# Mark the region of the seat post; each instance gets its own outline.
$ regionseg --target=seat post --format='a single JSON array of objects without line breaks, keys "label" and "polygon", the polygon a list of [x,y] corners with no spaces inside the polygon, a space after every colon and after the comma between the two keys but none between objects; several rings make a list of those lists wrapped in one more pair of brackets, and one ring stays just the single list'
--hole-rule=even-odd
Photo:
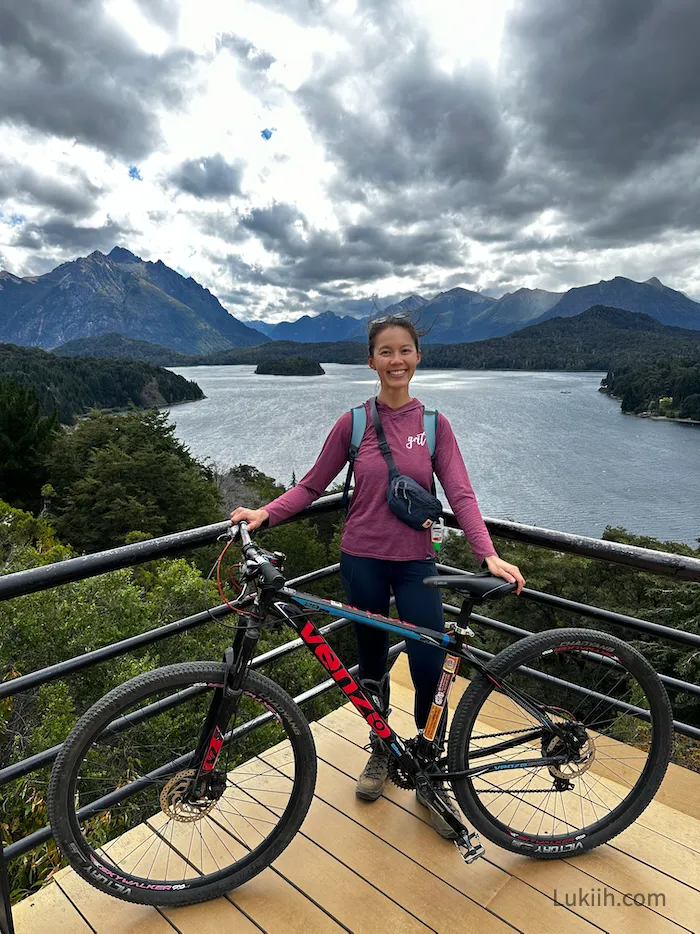
[{"label": "seat post", "polygon": [[474,600],[469,596],[463,600],[459,613],[455,622],[455,627],[454,631],[461,636],[473,635],[473,632],[469,626],[469,621],[474,605]]}]

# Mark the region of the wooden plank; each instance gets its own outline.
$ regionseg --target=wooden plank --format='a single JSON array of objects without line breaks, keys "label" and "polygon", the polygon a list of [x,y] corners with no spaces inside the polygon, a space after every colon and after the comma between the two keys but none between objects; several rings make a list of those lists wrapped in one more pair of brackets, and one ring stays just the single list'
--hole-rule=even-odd
[{"label": "wooden plank", "polygon": [[[537,928],[543,934],[561,934],[562,916],[549,910],[554,906],[552,900],[519,880],[515,880],[493,862],[483,859],[467,867],[452,844],[442,839],[426,823],[413,817],[383,797],[372,803],[363,802],[354,795],[354,780],[338,768],[346,759],[350,743],[318,724],[314,726],[320,757],[317,793],[324,801],[343,812],[449,885],[519,929]],[[593,928],[586,921],[567,912],[564,923],[573,934],[592,934]],[[498,894],[507,886],[517,894],[505,911],[495,907]],[[406,798],[411,793],[403,792]]]},{"label": "wooden plank", "polygon": [[[673,903],[658,908],[659,915],[647,908],[638,910],[619,905],[611,906],[610,911],[619,930],[627,930],[639,934],[643,931],[674,930],[677,926],[671,923],[670,916],[691,930],[695,929],[697,892],[674,882],[657,870],[653,869],[653,885],[649,882],[648,867],[623,854],[619,855],[631,864],[627,873],[620,872],[620,862],[610,862],[608,874],[600,881],[590,874],[590,869],[580,865],[586,854],[571,862],[565,860],[547,861],[532,860],[499,848],[486,841],[489,860],[514,876],[528,883],[554,900],[557,892],[578,892],[579,888],[587,892],[602,883],[623,893],[641,891],[636,887],[630,890],[626,885],[631,873],[634,879],[634,869],[639,867],[640,875],[650,887],[649,893],[663,892],[667,883],[673,883]],[[361,737],[365,727],[355,715],[343,709],[327,716],[322,723],[339,720],[343,736],[351,739],[354,730]],[[385,793],[387,797],[423,819],[427,819],[425,810],[415,802],[415,797],[389,785]],[[352,767],[346,765],[349,776],[353,777],[358,773],[366,759],[366,752],[354,745],[355,751],[352,755]],[[602,910],[583,905],[574,909],[576,913],[595,924],[599,924],[595,911]],[[629,911],[638,916],[632,925],[629,921]],[[408,721],[408,715],[397,710],[396,715]]]},{"label": "wooden plank", "polygon": [[13,907],[13,917],[16,934],[44,934],[49,931],[53,934],[92,934],[91,929],[55,882],[50,882],[38,892],[26,898]]},{"label": "wooden plank", "polygon": [[337,934],[345,929],[320,907],[299,891],[282,875],[273,867],[265,870],[239,888],[232,891],[227,897],[249,915],[269,934],[307,934],[311,932],[322,934]]},{"label": "wooden plank", "polygon": [[[213,900],[193,905],[170,909],[160,909],[161,913],[169,920],[180,934],[219,934],[230,931],[236,934],[259,934],[260,929],[233,904],[225,896]],[[133,934],[141,934],[141,930],[135,929]]]},{"label": "wooden plank", "polygon": [[[269,867],[243,885],[230,891],[225,897],[233,904],[238,907],[268,932],[283,931],[289,934],[305,934],[310,930],[321,932],[337,932],[343,929],[317,905],[293,886],[288,880],[275,869]],[[253,833],[245,821],[225,818],[220,825],[209,822],[202,829],[204,844],[202,848],[189,846],[189,832],[186,826],[176,827],[172,835],[172,841],[177,850],[184,854],[189,850],[189,858],[201,871],[210,872],[232,857],[243,858],[249,850],[240,843],[238,839],[246,839],[250,846]],[[247,808],[248,817],[252,816],[252,808]],[[176,917],[172,916],[174,922],[179,926]],[[264,808],[258,808],[265,817]]]},{"label": "wooden plank", "polygon": [[[303,826],[303,833],[322,846],[356,872],[379,886],[386,894],[409,910],[431,929],[442,932],[454,931],[455,918],[468,929],[483,932],[509,932],[511,928],[472,899],[459,892],[384,840],[321,799],[316,797]],[[454,845],[449,845],[450,855],[461,861]],[[486,883],[489,894],[493,894],[493,881]],[[495,884],[502,882],[505,876],[499,872]],[[272,761],[264,754],[265,761]]]}]

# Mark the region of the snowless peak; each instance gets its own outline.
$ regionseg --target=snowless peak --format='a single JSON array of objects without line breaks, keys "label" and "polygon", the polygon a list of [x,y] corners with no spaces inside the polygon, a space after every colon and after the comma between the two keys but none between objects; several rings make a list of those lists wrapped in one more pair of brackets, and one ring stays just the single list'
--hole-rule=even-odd
[{"label": "snowless peak", "polygon": [[115,246],[108,255],[108,258],[114,262],[121,263],[130,263],[141,262],[140,258],[125,248],[119,246]]},{"label": "snowless peak", "polygon": [[657,277],[654,276],[645,281],[645,284],[648,284],[652,286],[659,287],[663,287],[663,285]]}]

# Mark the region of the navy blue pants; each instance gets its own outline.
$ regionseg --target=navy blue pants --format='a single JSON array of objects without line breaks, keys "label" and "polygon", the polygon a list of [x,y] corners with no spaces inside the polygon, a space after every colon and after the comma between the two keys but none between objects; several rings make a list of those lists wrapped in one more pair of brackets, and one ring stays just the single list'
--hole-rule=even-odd
[{"label": "navy blue pants", "polygon": [[[388,616],[390,605],[390,590],[394,593],[399,618],[419,626],[442,632],[444,628],[441,589],[425,587],[423,578],[437,574],[434,559],[407,561],[393,561],[353,556],[341,551],[340,572],[348,603],[360,609]],[[406,639],[410,670],[415,689],[415,720],[419,730],[425,726],[444,658],[444,653],[414,640]],[[389,633],[364,624],[355,623],[359,657],[359,677],[380,680],[387,671],[387,657],[389,646]]]}]

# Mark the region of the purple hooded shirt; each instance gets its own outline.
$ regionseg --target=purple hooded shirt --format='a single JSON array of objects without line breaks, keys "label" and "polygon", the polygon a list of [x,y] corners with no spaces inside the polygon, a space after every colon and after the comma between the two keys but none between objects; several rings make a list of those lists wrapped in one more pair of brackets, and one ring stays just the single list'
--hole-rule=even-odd
[{"label": "purple hooded shirt", "polygon": [[[354,465],[355,486],[341,541],[341,550],[355,556],[401,561],[420,560],[434,557],[429,530],[414,530],[395,516],[387,505],[388,468],[379,448],[371,418],[369,400],[365,403],[366,427]],[[435,471],[458,522],[478,560],[497,554],[482,518],[457,441],[447,418],[439,413],[436,434]],[[320,497],[347,461],[351,437],[352,415],[347,411],[338,420],[330,432],[314,465],[296,485],[264,507],[269,514],[270,528],[298,513]],[[415,398],[395,410],[378,401],[378,411],[387,440],[399,472],[410,476],[426,489],[430,490],[432,477],[431,460],[422,423],[422,404]]]}]

